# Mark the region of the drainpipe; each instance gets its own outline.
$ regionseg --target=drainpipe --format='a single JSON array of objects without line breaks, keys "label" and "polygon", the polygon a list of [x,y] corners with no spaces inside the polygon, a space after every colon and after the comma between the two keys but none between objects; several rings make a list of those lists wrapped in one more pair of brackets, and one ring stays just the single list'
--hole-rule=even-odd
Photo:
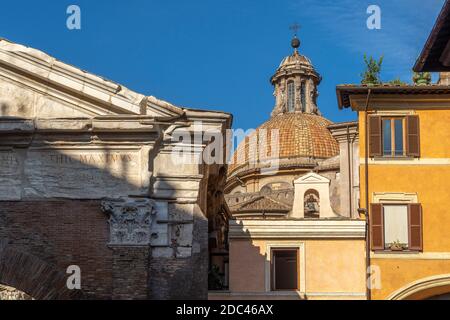
[{"label": "drainpipe", "polygon": [[348,179],[349,187],[348,185],[349,203],[349,207],[350,211],[349,213],[349,217],[352,218],[352,178],[351,153],[350,154],[351,150],[350,142],[351,144],[349,124],[347,124],[347,147],[348,167]]},{"label": "drainpipe", "polygon": [[368,90],[365,108],[365,206],[366,228],[366,287],[367,299],[371,301],[371,290],[369,286],[369,280],[371,275],[370,270],[371,263],[370,256],[371,252],[370,237],[370,228],[369,205],[369,186],[368,182],[369,176],[369,155],[368,126],[368,109],[370,101],[371,89],[369,88]]}]

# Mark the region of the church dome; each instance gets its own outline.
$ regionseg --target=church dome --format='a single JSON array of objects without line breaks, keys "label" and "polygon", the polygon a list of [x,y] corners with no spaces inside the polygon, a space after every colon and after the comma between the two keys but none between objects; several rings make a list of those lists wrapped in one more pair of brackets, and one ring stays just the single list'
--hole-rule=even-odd
[{"label": "church dome", "polygon": [[[289,166],[315,166],[318,160],[330,158],[339,154],[339,147],[337,142],[327,128],[332,122],[321,116],[314,114],[294,112],[275,115],[262,125],[254,132],[241,142],[233,156],[229,169],[229,176],[252,169],[264,167],[267,162],[273,158],[273,153],[270,145],[272,136],[278,132],[279,142],[278,153],[279,163],[280,167]],[[261,140],[267,135],[267,147],[264,153],[261,153],[256,146],[261,146]],[[265,133],[262,129],[266,129]]]},{"label": "church dome", "polygon": [[278,167],[284,173],[292,168],[295,172],[299,169],[312,170],[317,166],[319,161],[337,156],[339,152],[338,144],[328,129],[330,121],[322,117],[317,105],[318,90],[317,88],[321,81],[321,76],[316,71],[309,59],[299,53],[300,42],[296,36],[292,41],[293,53],[284,58],[271,79],[274,89],[275,105],[271,114],[271,118],[250,135],[238,146],[229,166],[229,177],[240,176],[254,172],[257,176],[263,169]]}]

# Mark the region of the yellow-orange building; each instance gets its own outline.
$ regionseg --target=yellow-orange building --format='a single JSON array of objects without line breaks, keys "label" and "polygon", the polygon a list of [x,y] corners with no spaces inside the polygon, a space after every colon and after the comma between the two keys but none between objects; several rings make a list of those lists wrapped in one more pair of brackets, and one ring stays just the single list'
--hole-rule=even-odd
[{"label": "yellow-orange building", "polygon": [[[366,299],[365,258],[365,222],[360,219],[357,212],[358,185],[354,173],[356,166],[351,155],[358,149],[356,122],[335,124],[321,115],[316,99],[321,78],[308,58],[299,53],[300,42],[295,37],[292,43],[294,52],[282,60],[271,80],[276,102],[270,118],[240,144],[229,167],[225,192],[227,202],[234,220],[230,221],[229,238],[229,266],[227,270],[228,291],[210,292],[210,299]],[[261,151],[264,142],[274,137],[279,137],[265,150]]]},{"label": "yellow-orange building", "polygon": [[[391,86],[387,85],[365,86],[346,85],[337,87],[338,101],[341,108],[350,107],[358,113],[360,140],[360,213],[368,212],[370,231],[367,236],[370,270],[370,299],[450,299],[450,199],[450,98],[449,73],[441,72],[439,82],[435,84]],[[415,71],[448,71],[450,66],[450,40],[448,36],[450,28],[450,2],[447,1],[421,56],[415,67]]]}]

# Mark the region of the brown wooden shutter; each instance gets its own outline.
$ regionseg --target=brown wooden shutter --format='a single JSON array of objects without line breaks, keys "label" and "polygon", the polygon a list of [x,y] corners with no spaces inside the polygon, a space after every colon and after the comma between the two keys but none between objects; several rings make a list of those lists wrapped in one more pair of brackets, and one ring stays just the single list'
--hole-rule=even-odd
[{"label": "brown wooden shutter", "polygon": [[372,250],[376,251],[377,250],[384,250],[384,221],[383,208],[382,204],[371,204],[370,221],[371,238],[371,242]]},{"label": "brown wooden shutter", "polygon": [[418,116],[406,116],[406,152],[407,156],[416,157],[420,157],[420,131],[419,120]]},{"label": "brown wooden shutter", "polygon": [[409,204],[408,209],[408,216],[409,238],[409,250],[422,251],[423,249],[422,224],[422,209],[421,204]]},{"label": "brown wooden shutter", "polygon": [[369,123],[369,138],[368,136],[369,144],[369,157],[383,156],[382,155],[382,132],[381,117],[379,116],[370,116],[368,121]]}]

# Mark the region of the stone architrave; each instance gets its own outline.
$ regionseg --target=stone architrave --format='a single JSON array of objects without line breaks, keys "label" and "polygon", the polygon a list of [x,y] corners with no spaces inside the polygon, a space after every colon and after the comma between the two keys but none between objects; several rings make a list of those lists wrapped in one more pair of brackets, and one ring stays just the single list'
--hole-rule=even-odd
[{"label": "stone architrave", "polygon": [[104,213],[109,214],[110,236],[110,245],[135,245],[143,246],[150,245],[151,237],[151,228],[157,213],[156,209],[156,204],[153,200],[147,199],[141,199],[137,200],[131,199],[122,199],[120,200],[107,200],[102,202],[102,209]]},{"label": "stone architrave", "polygon": [[305,193],[309,190],[315,190],[319,195],[320,218],[327,218],[336,217],[336,215],[333,211],[331,207],[330,198],[330,180],[322,176],[315,173],[309,173],[305,175],[294,181],[295,189],[294,202],[292,214],[293,218],[305,218],[304,205],[304,201]]}]

